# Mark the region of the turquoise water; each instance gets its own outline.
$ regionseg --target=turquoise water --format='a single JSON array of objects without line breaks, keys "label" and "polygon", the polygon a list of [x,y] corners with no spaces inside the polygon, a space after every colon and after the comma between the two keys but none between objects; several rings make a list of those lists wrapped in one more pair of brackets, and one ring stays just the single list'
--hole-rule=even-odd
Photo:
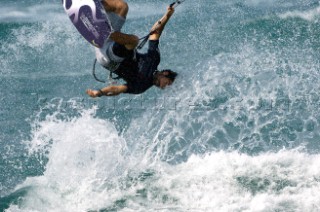
[{"label": "turquoise water", "polygon": [[[319,34],[320,6],[318,1],[308,0],[277,1],[273,0],[217,1],[201,0],[185,2],[177,8],[161,39],[162,61],[159,68],[171,68],[179,73],[179,77],[173,86],[163,91],[153,88],[138,96],[124,95],[113,98],[90,99],[85,94],[86,88],[100,88],[105,85],[95,81],[91,75],[94,54],[93,48],[77,33],[59,3],[44,0],[23,2],[18,5],[13,1],[1,1],[0,30],[0,93],[0,209],[7,211],[223,211],[320,211],[320,162],[320,111]],[[171,2],[159,1],[133,0],[129,2],[130,11],[123,31],[143,36]],[[98,67],[98,75],[102,78],[108,75]]]}]

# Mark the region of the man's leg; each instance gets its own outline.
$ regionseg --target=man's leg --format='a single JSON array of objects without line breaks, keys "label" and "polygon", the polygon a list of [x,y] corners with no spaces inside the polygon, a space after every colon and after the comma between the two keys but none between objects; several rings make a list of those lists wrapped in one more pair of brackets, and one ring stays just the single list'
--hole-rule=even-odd
[{"label": "man's leg", "polygon": [[125,1],[121,0],[103,0],[101,1],[106,11],[111,12],[113,12],[124,18],[126,18],[129,8],[127,3]]},{"label": "man's leg", "polygon": [[[132,50],[133,49],[137,46],[139,42],[139,38],[138,37],[134,35],[121,33],[120,30],[119,24],[114,23],[114,26],[113,26],[115,31],[110,35],[110,39],[111,39],[117,43],[118,43],[125,46],[128,50]],[[102,0],[102,2],[107,12],[112,12],[120,16],[125,19],[129,10],[128,5],[124,0]],[[112,23],[110,24],[113,25]]]}]

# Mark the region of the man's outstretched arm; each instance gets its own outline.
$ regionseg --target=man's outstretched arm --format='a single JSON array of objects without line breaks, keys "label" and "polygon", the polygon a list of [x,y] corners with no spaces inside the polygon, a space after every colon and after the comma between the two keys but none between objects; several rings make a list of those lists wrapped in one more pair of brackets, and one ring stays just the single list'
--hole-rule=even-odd
[{"label": "man's outstretched arm", "polygon": [[113,86],[108,86],[99,90],[94,90],[88,89],[86,92],[88,95],[94,98],[96,97],[107,96],[115,96],[120,94],[126,92],[128,88],[127,87],[126,85],[117,85]]},{"label": "man's outstretched arm", "polygon": [[167,9],[166,13],[163,16],[163,17],[154,24],[150,31],[151,31],[151,36],[150,34],[149,40],[159,40],[159,39],[164,28],[167,23],[171,17],[174,12],[174,8],[169,6]]}]

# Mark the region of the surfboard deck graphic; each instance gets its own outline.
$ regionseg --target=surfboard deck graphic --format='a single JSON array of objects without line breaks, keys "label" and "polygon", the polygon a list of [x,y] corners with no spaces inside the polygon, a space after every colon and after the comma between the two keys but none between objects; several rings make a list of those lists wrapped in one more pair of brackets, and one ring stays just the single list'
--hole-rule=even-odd
[{"label": "surfboard deck graphic", "polygon": [[112,31],[112,28],[105,11],[103,6],[99,0],[62,0],[63,5],[66,12],[74,26],[75,26],[81,35],[91,44],[95,46],[100,48],[103,46],[104,42],[109,36]]}]

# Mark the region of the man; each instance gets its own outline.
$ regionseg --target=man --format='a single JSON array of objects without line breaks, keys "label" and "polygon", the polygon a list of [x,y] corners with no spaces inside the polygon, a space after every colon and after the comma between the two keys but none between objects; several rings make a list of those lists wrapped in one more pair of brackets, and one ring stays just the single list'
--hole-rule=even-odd
[{"label": "man", "polygon": [[114,85],[103,88],[99,90],[94,90],[88,89],[86,93],[92,97],[113,96],[123,93],[138,94],[142,93],[154,85],[162,89],[174,82],[177,73],[170,70],[157,71],[157,68],[160,62],[159,39],[166,24],[174,12],[174,7],[168,7],[167,11],[161,19],[155,23],[151,30],[149,38],[149,46],[147,54],[141,54],[134,51],[139,42],[138,36],[126,34],[120,32],[128,11],[128,7],[126,3],[121,0],[104,0],[103,4],[107,12],[108,17],[115,32],[112,33],[110,37],[105,43],[104,47],[100,49],[96,48],[96,54],[97,60],[101,65],[119,76],[127,82],[123,85]]}]

